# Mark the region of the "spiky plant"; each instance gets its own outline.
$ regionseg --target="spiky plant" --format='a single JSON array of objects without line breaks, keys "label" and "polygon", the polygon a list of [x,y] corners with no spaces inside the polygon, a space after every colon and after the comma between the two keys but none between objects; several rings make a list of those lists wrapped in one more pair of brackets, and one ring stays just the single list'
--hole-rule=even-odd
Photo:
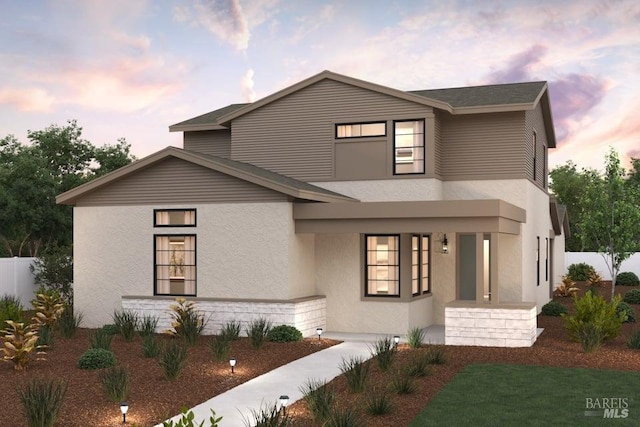
[{"label": "spiky plant", "polygon": [[40,325],[46,325],[52,328],[58,319],[63,313],[65,306],[61,298],[55,293],[38,293],[32,303],[33,306],[36,312],[33,320]]},{"label": "spiky plant", "polygon": [[175,303],[170,306],[170,315],[172,319],[172,329],[165,331],[169,334],[183,338],[188,345],[192,345],[196,344],[198,338],[202,333],[207,322],[202,314],[197,311],[195,305],[192,301],[188,301],[184,298],[177,298]]},{"label": "spiky plant", "polygon": [[26,325],[23,323],[17,323],[9,320],[5,323],[9,326],[3,332],[4,347],[0,349],[3,354],[2,360],[8,362],[12,362],[16,370],[24,370],[34,355],[41,355],[45,354],[43,346],[38,346],[38,328],[32,324]]}]

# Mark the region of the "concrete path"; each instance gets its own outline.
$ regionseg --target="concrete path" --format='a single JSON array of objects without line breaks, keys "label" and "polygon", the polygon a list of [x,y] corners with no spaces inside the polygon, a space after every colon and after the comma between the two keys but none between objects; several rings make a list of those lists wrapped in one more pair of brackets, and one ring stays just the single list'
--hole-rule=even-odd
[{"label": "concrete path", "polygon": [[[302,394],[299,389],[303,385],[310,379],[324,380],[328,381],[341,374],[339,367],[343,358],[347,359],[354,356],[366,359],[371,357],[369,348],[374,341],[365,342],[360,341],[345,342],[294,361],[244,383],[205,402],[191,409],[195,416],[196,425],[205,419],[205,426],[209,426],[210,408],[215,410],[217,417],[222,416],[221,427],[245,427],[244,419],[254,421],[250,411],[260,409],[261,405],[277,403],[280,395],[289,395],[289,405],[302,398]],[[171,420],[177,420],[181,417],[177,416]],[[157,427],[163,427],[159,423]]]}]

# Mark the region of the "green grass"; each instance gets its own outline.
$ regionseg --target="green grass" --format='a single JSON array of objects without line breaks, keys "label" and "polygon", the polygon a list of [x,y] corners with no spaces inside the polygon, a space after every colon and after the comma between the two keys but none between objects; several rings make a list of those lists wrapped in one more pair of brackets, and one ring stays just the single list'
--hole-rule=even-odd
[{"label": "green grass", "polygon": [[[637,426],[640,415],[640,397],[638,393],[640,373],[619,371],[531,366],[489,364],[485,365],[469,365],[452,380],[421,412],[411,423],[409,427],[439,426],[444,425],[467,426],[537,426],[541,425],[558,426]],[[600,416],[585,416],[586,398],[628,398],[628,418],[603,419],[603,409],[599,410]]]}]

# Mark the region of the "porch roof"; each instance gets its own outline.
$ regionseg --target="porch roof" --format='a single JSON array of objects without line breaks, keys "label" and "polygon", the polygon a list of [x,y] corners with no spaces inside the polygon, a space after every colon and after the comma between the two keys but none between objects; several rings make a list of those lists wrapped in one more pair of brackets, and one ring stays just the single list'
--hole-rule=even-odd
[{"label": "porch roof", "polygon": [[347,203],[325,203],[319,204],[295,203],[293,209],[296,233],[396,233],[453,231],[458,232],[495,232],[520,235],[520,224],[526,222],[526,210],[501,200],[491,199],[489,200],[449,200],[427,201],[371,202]]}]

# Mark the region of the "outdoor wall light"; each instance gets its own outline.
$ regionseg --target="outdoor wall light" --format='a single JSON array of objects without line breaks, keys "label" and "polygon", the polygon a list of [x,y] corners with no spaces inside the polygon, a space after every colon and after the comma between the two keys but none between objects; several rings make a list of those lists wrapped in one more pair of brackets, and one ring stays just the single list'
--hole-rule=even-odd
[{"label": "outdoor wall light", "polygon": [[396,346],[396,349],[398,345],[400,340],[400,336],[399,335],[395,335],[393,338],[395,348]]},{"label": "outdoor wall light", "polygon": [[317,336],[318,334],[318,338],[319,342],[321,340],[321,336],[323,332],[323,328],[319,327],[316,330]]},{"label": "outdoor wall light", "polygon": [[444,254],[448,254],[449,250],[448,245],[448,240],[446,235],[445,233],[442,242],[442,253]]},{"label": "outdoor wall light", "polygon": [[286,412],[286,407],[289,401],[289,396],[287,395],[282,395],[279,397],[279,401],[281,406],[283,410],[283,412]]},{"label": "outdoor wall light", "polygon": [[231,372],[233,375],[234,371],[234,368],[236,364],[236,359],[234,358],[230,358],[229,361],[229,363],[231,367]]},{"label": "outdoor wall light", "polygon": [[125,402],[121,402],[120,404],[120,408],[123,418],[123,423],[126,423],[126,415],[128,411],[129,407],[128,403]]}]

